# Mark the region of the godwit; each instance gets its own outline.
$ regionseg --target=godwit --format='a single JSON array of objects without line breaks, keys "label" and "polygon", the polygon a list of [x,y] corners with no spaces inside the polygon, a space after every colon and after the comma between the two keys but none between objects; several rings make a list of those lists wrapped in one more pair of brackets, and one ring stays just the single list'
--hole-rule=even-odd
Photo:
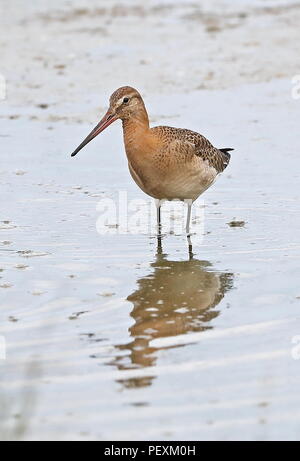
[{"label": "godwit", "polygon": [[125,86],[118,89],[111,95],[107,112],[97,125],[70,156],[74,156],[88,143],[112,123],[118,119],[122,119],[124,142],[130,172],[134,180],[143,191],[156,199],[158,229],[161,230],[161,205],[164,200],[172,200],[179,199],[187,202],[188,208],[186,227],[186,231],[189,236],[189,229],[192,203],[214,182],[216,178],[227,166],[230,160],[229,148],[217,149],[202,135],[194,131],[165,126],[157,126],[150,129],[148,115],[142,97],[135,88]]}]

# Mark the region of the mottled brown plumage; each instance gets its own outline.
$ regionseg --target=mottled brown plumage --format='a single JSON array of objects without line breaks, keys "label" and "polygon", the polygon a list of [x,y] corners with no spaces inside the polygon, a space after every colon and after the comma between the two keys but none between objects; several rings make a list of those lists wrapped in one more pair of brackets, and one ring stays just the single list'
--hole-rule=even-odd
[{"label": "mottled brown plumage", "polygon": [[190,150],[191,154],[198,156],[203,160],[207,160],[210,166],[215,168],[218,173],[221,173],[227,166],[231,156],[226,152],[233,149],[216,149],[203,135],[188,129],[183,129],[166,126],[160,126],[152,129],[165,140],[166,144],[174,141],[178,143],[177,145],[179,149],[186,149]]},{"label": "mottled brown plumage", "polygon": [[202,134],[186,129],[182,129],[165,126],[150,128],[148,116],[142,97],[137,90],[128,86],[117,89],[111,96],[109,109],[101,121],[73,153],[73,156],[111,123],[118,119],[122,119],[124,142],[130,173],[135,181],[143,191],[159,201],[164,199],[171,200],[176,199],[193,201],[200,195],[214,182],[216,178],[227,166],[230,160],[229,149],[216,149]]}]

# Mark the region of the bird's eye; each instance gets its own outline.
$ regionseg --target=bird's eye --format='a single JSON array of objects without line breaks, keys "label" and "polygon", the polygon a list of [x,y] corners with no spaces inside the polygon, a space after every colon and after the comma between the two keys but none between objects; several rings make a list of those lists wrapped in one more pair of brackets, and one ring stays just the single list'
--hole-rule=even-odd
[{"label": "bird's eye", "polygon": [[126,97],[123,99],[123,103],[128,103],[129,99],[130,98]]}]

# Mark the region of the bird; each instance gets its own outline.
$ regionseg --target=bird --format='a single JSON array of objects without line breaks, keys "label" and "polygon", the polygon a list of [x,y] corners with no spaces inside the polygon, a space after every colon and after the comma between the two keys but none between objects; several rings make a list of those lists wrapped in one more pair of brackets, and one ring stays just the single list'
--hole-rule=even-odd
[{"label": "bird", "polygon": [[74,151],[71,155],[73,157],[85,146],[112,123],[119,119],[122,121],[124,145],[130,173],[133,179],[143,192],[155,199],[157,214],[157,224],[159,235],[161,230],[161,205],[166,200],[180,200],[186,202],[188,206],[186,224],[186,235],[190,238],[190,223],[192,203],[214,183],[219,174],[223,172],[230,162],[232,148],[215,148],[207,138],[193,130],[164,126],[150,127],[148,114],[142,97],[138,90],[130,86],[123,86],[112,93],[109,100],[109,108],[98,124]]}]

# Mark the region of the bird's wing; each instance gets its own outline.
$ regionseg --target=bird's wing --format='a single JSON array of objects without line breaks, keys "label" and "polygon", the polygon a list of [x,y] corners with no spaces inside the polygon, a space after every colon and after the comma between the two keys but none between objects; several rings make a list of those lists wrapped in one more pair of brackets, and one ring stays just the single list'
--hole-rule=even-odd
[{"label": "bird's wing", "polygon": [[170,127],[157,127],[154,129],[159,129],[161,134],[165,138],[170,150],[178,155],[179,153],[187,157],[195,155],[199,157],[204,161],[207,161],[209,165],[215,169],[217,173],[221,173],[227,166],[230,160],[230,155],[227,151],[223,151],[216,148],[202,135],[196,132],[186,129],[182,129]]}]

